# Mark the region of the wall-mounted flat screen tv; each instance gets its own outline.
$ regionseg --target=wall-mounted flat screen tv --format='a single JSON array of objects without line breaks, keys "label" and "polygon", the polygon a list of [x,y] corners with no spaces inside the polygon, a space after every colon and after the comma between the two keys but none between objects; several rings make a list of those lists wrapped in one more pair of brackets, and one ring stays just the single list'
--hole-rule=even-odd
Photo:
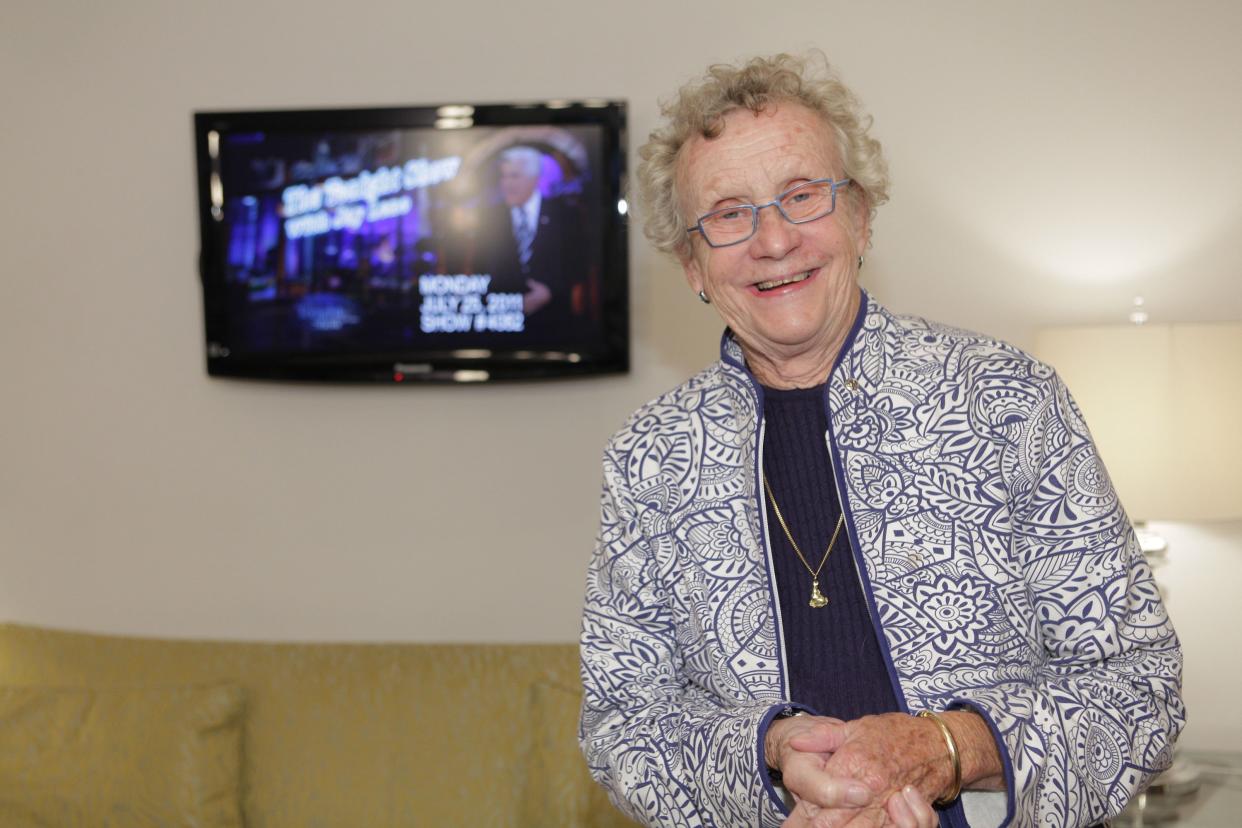
[{"label": "wall-mounted flat screen tv", "polygon": [[471,382],[627,371],[629,358],[627,230],[625,192],[625,103],[589,100],[521,104],[251,112],[204,112],[195,114],[198,165],[207,369],[211,375],[292,380],[397,383],[423,381]]}]

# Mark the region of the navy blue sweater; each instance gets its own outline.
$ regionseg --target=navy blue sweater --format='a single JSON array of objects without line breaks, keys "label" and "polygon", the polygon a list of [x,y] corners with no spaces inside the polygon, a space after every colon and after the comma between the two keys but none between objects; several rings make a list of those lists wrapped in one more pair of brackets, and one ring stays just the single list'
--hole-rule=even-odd
[{"label": "navy blue sweater", "polygon": [[[846,721],[865,715],[898,710],[876,635],[872,625],[846,528],[842,530],[817,580],[829,603],[820,609],[808,606],[813,579],[788,542],[767,496],[764,492],[789,672],[789,700]],[[824,438],[827,428],[826,385],[805,389],[780,390],[764,387],[764,472],[790,530],[812,568],[818,566],[841,512],[829,453]]]}]

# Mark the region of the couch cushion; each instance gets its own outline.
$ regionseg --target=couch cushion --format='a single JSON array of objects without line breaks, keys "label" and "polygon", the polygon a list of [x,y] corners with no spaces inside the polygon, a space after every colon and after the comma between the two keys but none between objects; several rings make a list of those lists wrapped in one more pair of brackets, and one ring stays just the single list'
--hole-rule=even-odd
[{"label": "couch cushion", "polygon": [[[443,825],[575,825],[562,812],[581,813],[584,794],[590,808],[604,798],[588,778],[575,736],[580,693],[576,644],[305,644],[167,640],[75,633],[0,623],[0,684],[68,684],[101,687],[151,683],[231,682],[246,689],[243,812],[249,828],[335,828]],[[553,707],[537,703],[533,688],[540,683],[562,688]],[[537,739],[542,763],[554,769],[555,779],[546,779],[531,765]],[[588,824],[621,816],[605,802]],[[560,796],[545,793],[550,781]]]},{"label": "couch cushion", "polygon": [[233,685],[210,686],[96,689],[57,687],[0,687],[0,824],[9,828],[61,825],[190,826],[205,828],[241,828],[240,800],[243,690]]},{"label": "couch cushion", "polygon": [[532,685],[532,740],[527,762],[531,779],[525,791],[521,824],[532,826],[573,826],[577,828],[618,828],[635,825],[611,804],[603,787],[592,780],[576,744],[566,744],[559,734],[577,730],[582,693],[580,684],[565,685],[543,681]]}]

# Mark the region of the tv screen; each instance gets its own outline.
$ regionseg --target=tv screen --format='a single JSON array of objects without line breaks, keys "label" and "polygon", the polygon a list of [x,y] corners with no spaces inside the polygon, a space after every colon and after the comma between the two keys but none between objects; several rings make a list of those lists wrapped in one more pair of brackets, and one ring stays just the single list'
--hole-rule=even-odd
[{"label": "tv screen", "polygon": [[465,382],[628,371],[628,277],[626,203],[624,199],[625,105],[615,100],[526,104],[218,113],[196,113],[207,368],[211,375],[293,380],[395,382],[424,380]]}]

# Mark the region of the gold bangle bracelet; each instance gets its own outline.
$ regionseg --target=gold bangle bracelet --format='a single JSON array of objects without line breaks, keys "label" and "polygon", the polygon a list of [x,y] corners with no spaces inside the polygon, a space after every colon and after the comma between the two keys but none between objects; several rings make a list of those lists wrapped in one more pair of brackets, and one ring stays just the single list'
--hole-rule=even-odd
[{"label": "gold bangle bracelet", "polygon": [[954,780],[951,788],[948,794],[933,803],[938,807],[945,807],[953,803],[960,796],[962,781],[962,777],[960,757],[955,738],[944,719],[938,714],[929,710],[923,710],[917,715],[921,718],[930,719],[939,729],[947,747],[950,760],[952,764]]}]

